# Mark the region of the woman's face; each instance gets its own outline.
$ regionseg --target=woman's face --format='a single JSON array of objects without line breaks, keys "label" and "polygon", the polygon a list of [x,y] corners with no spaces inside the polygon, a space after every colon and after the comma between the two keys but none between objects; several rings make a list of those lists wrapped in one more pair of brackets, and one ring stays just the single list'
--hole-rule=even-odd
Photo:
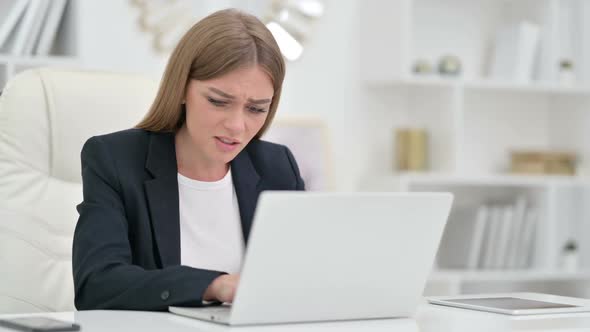
[{"label": "woman's face", "polygon": [[197,157],[206,163],[211,165],[228,163],[239,153],[258,132],[264,124],[268,114],[274,91],[271,79],[259,66],[253,66],[236,70],[219,77],[208,80],[190,80],[187,86],[185,98],[186,104],[186,128]]}]

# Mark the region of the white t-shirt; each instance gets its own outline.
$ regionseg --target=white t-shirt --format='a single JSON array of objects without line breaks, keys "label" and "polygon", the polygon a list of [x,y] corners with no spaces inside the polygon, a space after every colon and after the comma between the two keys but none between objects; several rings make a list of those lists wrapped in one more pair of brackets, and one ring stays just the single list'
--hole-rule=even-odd
[{"label": "white t-shirt", "polygon": [[181,264],[197,268],[225,272],[232,274],[240,271],[244,252],[244,241],[242,233],[238,204],[230,169],[222,180],[211,182],[204,182],[191,179],[178,173],[180,225],[181,255]]}]

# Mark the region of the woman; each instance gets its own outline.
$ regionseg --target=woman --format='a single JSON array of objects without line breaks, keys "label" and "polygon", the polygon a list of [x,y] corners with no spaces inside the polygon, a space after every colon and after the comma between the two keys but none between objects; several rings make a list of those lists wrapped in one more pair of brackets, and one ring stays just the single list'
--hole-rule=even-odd
[{"label": "woman", "polygon": [[208,301],[232,302],[238,282],[240,266],[258,195],[262,190],[305,190],[293,155],[286,147],[258,140],[273,120],[279,102],[285,67],[279,48],[268,29],[255,17],[232,9],[217,12],[201,20],[188,31],[173,51],[154,102],[147,115],[137,128],[88,139],[81,153],[84,201],[77,207],[80,215],[75,231],[73,249],[73,269],[75,288],[75,304],[78,309],[111,309],[166,310],[168,306],[200,306]]}]

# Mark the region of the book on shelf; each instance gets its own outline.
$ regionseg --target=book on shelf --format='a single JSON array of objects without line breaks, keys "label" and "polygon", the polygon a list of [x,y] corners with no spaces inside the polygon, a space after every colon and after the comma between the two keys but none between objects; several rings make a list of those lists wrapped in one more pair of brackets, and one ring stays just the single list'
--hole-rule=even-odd
[{"label": "book on shelf", "polygon": [[512,81],[520,83],[527,83],[533,78],[533,71],[538,49],[540,28],[538,25],[528,22],[522,22],[505,26],[498,31],[495,42],[490,71],[490,77],[493,79]]},{"label": "book on shelf", "polygon": [[14,33],[14,37],[12,41],[11,45],[7,45],[9,48],[9,53],[13,55],[21,55],[24,49],[27,39],[33,28],[34,23],[37,15],[43,3],[43,0],[30,0],[30,1],[23,16],[18,24]]},{"label": "book on shelf", "polygon": [[534,247],[534,241],[539,215],[537,209],[529,209],[526,213],[523,226],[522,237],[520,243],[521,245],[518,251],[517,268],[528,268],[531,264],[531,254]]},{"label": "book on shelf", "polygon": [[494,261],[492,267],[497,269],[501,269],[506,267],[507,263],[507,256],[509,241],[510,234],[513,229],[513,207],[510,205],[500,207],[500,216],[498,224],[497,237],[496,249],[496,253],[494,257]]},{"label": "book on shelf", "polygon": [[28,34],[24,45],[19,55],[29,56],[33,54],[33,50],[37,43],[43,27],[47,14],[50,4],[50,0],[40,0],[40,4],[36,11],[34,19],[32,25]]},{"label": "book on shelf", "polygon": [[0,3],[0,49],[2,49],[4,45],[7,41],[12,32],[15,28],[21,17],[25,11],[27,7],[29,0],[2,0]]},{"label": "book on shelf", "polygon": [[52,0],[50,6],[46,19],[44,23],[44,27],[42,31],[35,49],[34,52],[35,55],[48,55],[50,52],[56,37],[58,29],[64,15],[64,12],[67,4],[67,0]]},{"label": "book on shelf", "polygon": [[478,207],[478,208],[470,244],[469,250],[469,254],[467,263],[466,268],[473,270],[477,269],[481,257],[483,242],[487,220],[489,215],[489,209],[486,205],[482,205]]},{"label": "book on shelf", "polygon": [[496,205],[492,205],[490,208],[490,213],[485,232],[486,232],[485,239],[485,245],[483,253],[483,257],[481,262],[480,267],[484,269],[490,269],[494,267],[495,257],[497,254],[497,246],[499,229],[501,221],[502,215],[502,211],[500,206]]},{"label": "book on shelf", "polygon": [[512,230],[510,234],[508,247],[507,254],[507,261],[506,268],[513,269],[518,267],[517,263],[519,251],[519,247],[521,242],[523,227],[524,219],[527,207],[527,199],[523,196],[521,196],[516,199],[514,206],[514,210],[512,224]]}]

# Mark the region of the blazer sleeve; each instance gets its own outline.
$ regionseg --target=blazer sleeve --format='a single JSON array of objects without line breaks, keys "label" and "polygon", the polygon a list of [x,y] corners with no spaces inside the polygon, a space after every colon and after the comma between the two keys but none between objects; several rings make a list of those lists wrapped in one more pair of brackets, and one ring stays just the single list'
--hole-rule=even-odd
[{"label": "blazer sleeve", "polygon": [[75,291],[75,304],[78,310],[103,309],[153,310],[167,310],[168,306],[202,306],[202,295],[208,286],[221,272],[197,269],[181,265],[168,267],[161,269],[147,270],[134,264],[130,246],[128,225],[119,182],[113,159],[99,137],[93,137],[85,144],[81,153],[83,190],[83,202],[78,205],[79,219],[74,233],[72,262]]},{"label": "blazer sleeve", "polygon": [[305,189],[305,185],[304,181],[301,177],[299,169],[294,157],[289,148],[285,147],[285,151],[292,170],[295,178],[295,190],[304,191]]}]

